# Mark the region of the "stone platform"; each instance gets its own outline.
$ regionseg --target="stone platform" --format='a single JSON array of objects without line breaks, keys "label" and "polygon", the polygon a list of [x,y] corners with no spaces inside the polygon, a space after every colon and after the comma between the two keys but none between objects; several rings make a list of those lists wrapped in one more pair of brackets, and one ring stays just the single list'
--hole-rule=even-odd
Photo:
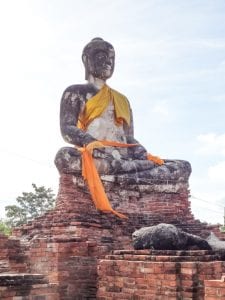
[{"label": "stone platform", "polygon": [[[121,261],[130,265],[135,264],[127,258],[132,256],[149,270],[153,267],[144,264],[161,263],[163,267],[169,262],[171,270],[167,277],[172,273],[171,286],[177,282],[177,287],[173,289],[173,294],[180,284],[180,279],[177,267],[189,262],[188,272],[192,272],[192,278],[202,274],[199,270],[204,266],[209,271],[206,279],[220,279],[223,271],[220,259],[212,253],[185,254],[185,262],[180,254],[155,255],[157,261],[143,260],[144,255],[154,257],[153,253],[143,254],[143,252],[114,252],[118,250],[132,251],[131,235],[135,230],[145,226],[151,226],[162,222],[176,225],[185,231],[205,237],[209,234],[212,227],[195,219],[191,212],[189,197],[188,181],[168,182],[158,181],[150,182],[146,185],[123,185],[111,177],[103,178],[104,186],[113,208],[126,215],[129,219],[120,219],[112,214],[107,214],[97,211],[94,206],[86,186],[82,178],[68,174],[61,174],[59,190],[55,209],[27,224],[15,229],[12,236],[2,244],[2,272],[42,274],[49,284],[53,284],[60,300],[89,299],[124,299],[109,296],[101,294],[104,274],[100,271],[99,276],[100,280],[98,285],[97,269],[101,270],[107,260],[113,266]],[[201,284],[193,287],[200,293],[204,292],[203,278]],[[169,260],[163,261],[163,257],[176,257],[177,261]],[[161,279],[161,290],[166,290],[167,285],[162,285],[167,282]],[[12,251],[18,256],[18,260],[13,259]],[[218,269],[217,276],[213,270],[214,266]],[[10,247],[10,243],[15,245],[13,251]],[[105,273],[106,277],[110,280],[109,274]],[[164,276],[160,273],[155,274],[158,276]],[[125,276],[122,270],[121,277]],[[112,251],[114,256],[109,256]],[[23,300],[31,298],[20,298]]]}]

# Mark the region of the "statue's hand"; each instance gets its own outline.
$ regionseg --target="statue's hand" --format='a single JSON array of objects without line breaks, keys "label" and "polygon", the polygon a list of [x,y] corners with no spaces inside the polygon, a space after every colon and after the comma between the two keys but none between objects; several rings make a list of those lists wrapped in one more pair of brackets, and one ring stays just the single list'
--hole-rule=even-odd
[{"label": "statue's hand", "polygon": [[135,159],[143,160],[147,159],[147,152],[145,148],[142,145],[138,145],[133,147],[128,148],[129,153],[132,158]]},{"label": "statue's hand", "polygon": [[107,146],[103,145],[104,144],[98,141],[94,141],[90,143],[86,146],[86,149],[92,154],[94,149],[105,147]]}]

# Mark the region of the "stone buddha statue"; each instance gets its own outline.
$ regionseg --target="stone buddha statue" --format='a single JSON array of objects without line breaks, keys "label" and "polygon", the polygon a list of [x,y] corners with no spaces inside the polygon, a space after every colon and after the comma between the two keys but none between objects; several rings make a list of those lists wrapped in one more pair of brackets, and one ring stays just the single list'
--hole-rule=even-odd
[{"label": "stone buddha statue", "polygon": [[[85,78],[88,83],[72,85],[64,91],[61,102],[60,115],[60,123],[62,135],[65,141],[74,146],[61,148],[58,152],[55,159],[55,163],[59,172],[68,174],[81,175],[81,156],[80,147],[87,147],[91,152],[98,172],[101,176],[106,175],[112,175],[129,184],[145,184],[151,181],[187,181],[191,171],[191,166],[187,161],[177,160],[161,160],[156,157],[151,156],[150,160],[146,149],[134,138],[133,129],[133,120],[132,111],[128,99],[123,95],[108,86],[105,82],[113,75],[115,60],[115,52],[113,46],[101,38],[95,38],[85,46],[82,55],[82,59],[85,69]],[[105,141],[111,141],[110,145],[106,145]]]}]

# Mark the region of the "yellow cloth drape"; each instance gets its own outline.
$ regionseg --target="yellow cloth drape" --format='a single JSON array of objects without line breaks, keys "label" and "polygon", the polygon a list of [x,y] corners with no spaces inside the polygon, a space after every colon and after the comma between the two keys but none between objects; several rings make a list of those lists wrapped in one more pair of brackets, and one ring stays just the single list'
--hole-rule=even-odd
[{"label": "yellow cloth drape", "polygon": [[118,92],[110,88],[105,84],[98,93],[87,101],[83,112],[80,114],[77,126],[82,130],[86,130],[87,126],[96,118],[100,116],[108,106],[111,100],[113,102],[115,110],[115,123],[118,125],[124,124],[122,123],[125,122],[130,126],[130,118],[131,120],[130,111],[130,107],[127,98]]}]

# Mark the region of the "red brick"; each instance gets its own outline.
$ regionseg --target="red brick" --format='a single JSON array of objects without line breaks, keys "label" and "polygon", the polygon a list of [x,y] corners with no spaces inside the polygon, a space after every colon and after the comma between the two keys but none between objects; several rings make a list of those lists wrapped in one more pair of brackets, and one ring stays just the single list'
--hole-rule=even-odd
[{"label": "red brick", "polygon": [[[194,219],[190,209],[189,193],[187,184],[179,183],[179,188],[174,184],[168,184],[174,192],[161,192],[163,185],[157,184],[152,185],[153,192],[146,192],[143,185],[132,191],[129,186],[124,187],[120,185],[108,183],[106,187],[112,206],[128,215],[128,220],[120,220],[113,215],[100,213],[96,210],[86,189],[82,187],[83,180],[79,179],[79,186],[74,184],[74,176],[63,174],[60,178],[60,187],[55,210],[14,231],[14,235],[18,238],[10,249],[7,245],[9,239],[0,237],[0,255],[7,259],[10,251],[12,257],[16,257],[18,252],[22,253],[25,260],[24,264],[13,259],[9,260],[9,267],[15,271],[43,272],[51,282],[59,282],[59,287],[71,294],[67,297],[74,298],[76,292],[81,294],[88,299],[90,292],[94,298],[93,291],[96,286],[96,273],[97,261],[91,261],[86,258],[102,258],[115,249],[132,249],[131,242],[131,233],[137,228],[154,225],[166,221],[195,234],[200,234],[207,230],[207,226]],[[204,279],[217,278],[215,274],[221,274],[225,269],[220,262],[216,263],[197,262],[198,268],[194,268],[195,262],[183,262],[179,257],[179,253],[172,255],[152,255],[149,250],[140,251],[120,252],[120,258],[111,255],[111,259],[99,261],[99,292],[104,299],[131,299],[132,295],[145,299],[149,299],[149,295],[156,300],[170,300],[175,299],[176,282],[187,289],[192,287],[191,281],[202,286]],[[28,238],[26,253],[20,245],[19,237]],[[199,254],[206,258],[206,252],[193,252],[189,255]],[[107,286],[115,290],[106,292]],[[187,293],[182,297],[189,297],[191,293]],[[148,261],[150,257],[156,261]],[[181,269],[177,268],[177,262]],[[49,296],[53,297],[49,290]]]}]

